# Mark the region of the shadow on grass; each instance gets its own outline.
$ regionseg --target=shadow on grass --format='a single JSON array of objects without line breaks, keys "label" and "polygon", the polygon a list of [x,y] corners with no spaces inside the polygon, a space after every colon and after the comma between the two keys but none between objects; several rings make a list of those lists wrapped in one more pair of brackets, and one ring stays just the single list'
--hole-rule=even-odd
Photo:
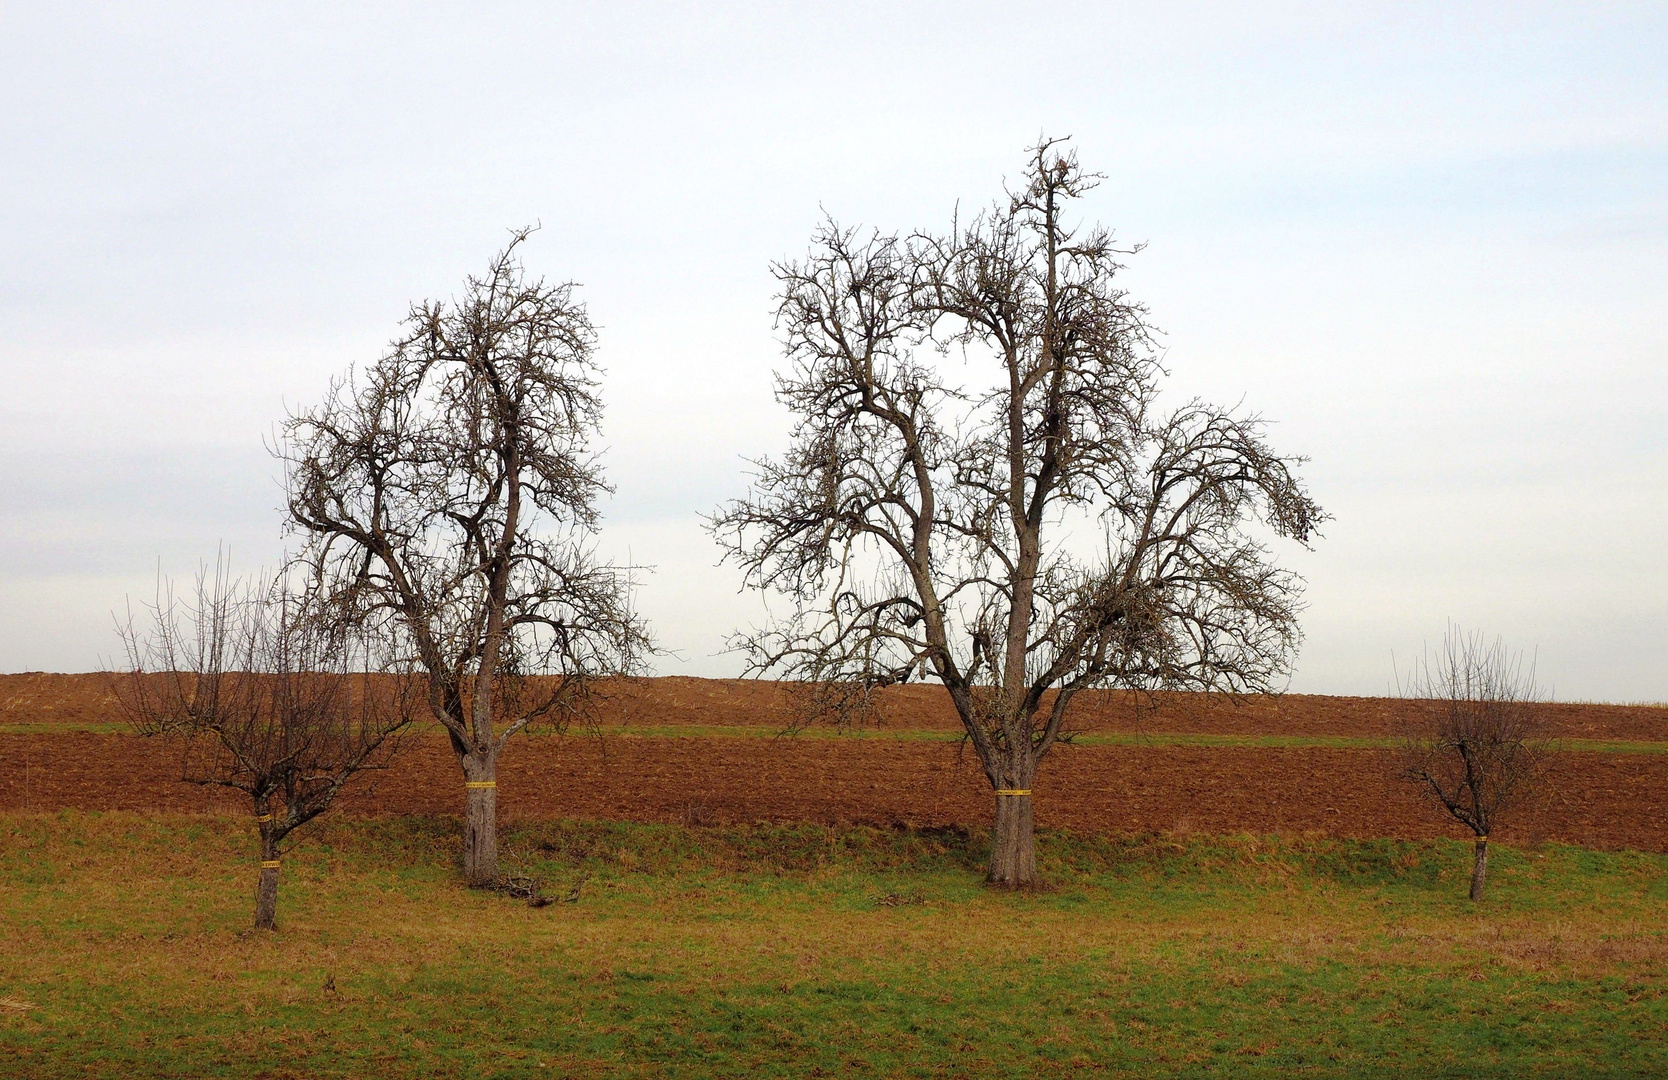
[{"label": "shadow on grass", "polygon": [[[624,873],[659,878],[711,874],[780,877],[837,874],[905,874],[983,879],[990,835],[985,829],[761,824],[700,827],[580,820],[513,824],[500,835],[506,864],[605,875]],[[1038,833],[1039,871],[1047,891],[1060,887],[1139,884],[1250,887],[1303,882],[1400,893],[1449,895],[1469,868],[1470,844],[1456,840],[1355,839],[1294,835],[1179,835],[1154,833],[1114,837],[1052,829]],[[333,821],[319,831],[313,845],[361,864],[450,871],[460,864],[460,824],[450,817]],[[1555,844],[1528,851],[1495,845],[1490,879],[1500,888],[1581,877],[1610,880],[1630,878],[1648,888],[1668,891],[1663,856],[1640,852],[1602,852]]]}]

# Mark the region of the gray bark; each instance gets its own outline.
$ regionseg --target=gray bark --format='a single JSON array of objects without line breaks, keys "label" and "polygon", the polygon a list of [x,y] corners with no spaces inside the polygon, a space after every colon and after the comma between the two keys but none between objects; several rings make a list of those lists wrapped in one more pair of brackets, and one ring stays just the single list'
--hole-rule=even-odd
[{"label": "gray bark", "polygon": [[270,823],[264,821],[261,825],[261,862],[255,899],[254,927],[259,930],[276,930],[276,905],[279,881],[279,869],[276,864],[279,860],[277,842]]},{"label": "gray bark", "polygon": [[1013,888],[1034,884],[1036,879],[1033,804],[1031,795],[997,795],[996,810],[988,880],[993,884]]},{"label": "gray bark", "polygon": [[1475,858],[1470,891],[1470,901],[1479,901],[1483,899],[1487,866],[1487,856],[1488,841],[1487,837],[1478,837],[1475,846]]},{"label": "gray bark", "polygon": [[473,885],[486,885],[497,881],[499,877],[496,828],[496,754],[466,756],[462,761],[466,782],[466,800],[464,854],[464,868],[466,879]]},{"label": "gray bark", "polygon": [[1037,770],[1037,761],[1027,734],[1022,741],[1012,741],[994,754],[1001,763],[998,768],[986,770],[996,793],[996,810],[987,880],[993,884],[1011,888],[1033,885],[1036,881],[1033,799],[1030,792]]}]

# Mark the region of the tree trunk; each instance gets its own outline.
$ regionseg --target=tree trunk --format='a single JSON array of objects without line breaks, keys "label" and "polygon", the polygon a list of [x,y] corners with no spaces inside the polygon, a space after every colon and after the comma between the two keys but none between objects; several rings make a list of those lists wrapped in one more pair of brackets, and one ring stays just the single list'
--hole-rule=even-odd
[{"label": "tree trunk", "polygon": [[261,823],[261,862],[255,900],[254,927],[259,930],[275,930],[276,903],[279,883],[279,857],[276,840],[269,823]]},{"label": "tree trunk", "polygon": [[1032,799],[1030,795],[999,795],[997,799],[996,815],[988,879],[991,883],[1012,888],[1035,884],[1036,873]]},{"label": "tree trunk", "polygon": [[1470,900],[1475,902],[1483,899],[1487,864],[1487,855],[1488,837],[1480,836],[1476,839],[1475,848],[1475,858],[1470,891]]},{"label": "tree trunk", "polygon": [[993,884],[1013,888],[1034,885],[1036,878],[1033,805],[1030,788],[1035,769],[1034,762],[1021,759],[1011,762],[1006,774],[1008,787],[998,787],[996,794],[996,813],[988,880]]},{"label": "tree trunk", "polygon": [[464,868],[466,879],[473,885],[491,884],[499,880],[496,828],[496,755],[486,751],[465,756],[462,761],[466,783],[466,804],[464,850]]}]

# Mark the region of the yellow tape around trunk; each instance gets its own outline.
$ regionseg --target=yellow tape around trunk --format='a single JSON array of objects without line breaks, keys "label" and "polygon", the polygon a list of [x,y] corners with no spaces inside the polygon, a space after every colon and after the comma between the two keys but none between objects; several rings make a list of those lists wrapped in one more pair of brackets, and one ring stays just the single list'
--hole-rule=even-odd
[{"label": "yellow tape around trunk", "polygon": [[263,860],[260,864],[261,869],[276,869],[280,867],[280,860]]},{"label": "yellow tape around trunk", "polygon": [[496,787],[496,781],[469,781],[465,783],[467,789],[491,789]]},{"label": "yellow tape around trunk", "polygon": [[1029,796],[1032,794],[1031,789],[997,789],[994,793],[998,796]]},{"label": "yellow tape around trunk", "polygon": [[269,813],[256,816],[255,820],[258,822],[269,822],[273,819],[273,815]]}]

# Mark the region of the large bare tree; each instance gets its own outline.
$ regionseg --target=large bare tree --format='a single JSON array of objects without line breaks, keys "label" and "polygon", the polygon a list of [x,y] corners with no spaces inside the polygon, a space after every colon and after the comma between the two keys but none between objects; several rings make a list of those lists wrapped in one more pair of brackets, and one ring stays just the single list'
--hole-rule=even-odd
[{"label": "large bare tree", "polygon": [[1484,896],[1490,834],[1509,810],[1529,794],[1545,763],[1548,745],[1538,705],[1540,698],[1533,666],[1499,640],[1449,627],[1439,652],[1425,655],[1414,667],[1400,692],[1414,699],[1407,715],[1402,752],[1402,775],[1474,834],[1474,861],[1469,896],[1473,902]]},{"label": "large bare tree", "polygon": [[113,679],[118,704],[139,734],[174,739],[180,747],[182,781],[237,790],[249,797],[259,830],[260,856],[254,923],[257,929],[275,929],[280,864],[295,831],[328,810],[345,784],[364,771],[385,768],[413,714],[412,682],[401,672],[389,670],[374,648],[339,620],[312,609],[305,597],[274,586],[233,582],[220,563],[213,574],[199,573],[193,600],[177,604],[170,586],[162,586],[149,629],[139,630],[131,617],[119,626],[130,670]]},{"label": "large bare tree", "polygon": [[496,765],[508,739],[536,720],[562,725],[580,712],[596,677],[632,672],[649,646],[645,627],[631,609],[628,575],[596,560],[589,545],[598,523],[597,499],[608,490],[591,443],[601,417],[594,328],[571,283],[550,284],[526,275],[516,255],[528,232],[522,231],[453,302],[429,301],[412,307],[402,333],[378,362],[333,387],[322,405],[290,416],[279,451],[287,464],[289,518],[310,540],[303,557],[331,598],[400,638],[427,676],[429,710],[449,735],[465,784],[464,873],[475,884],[497,880]]},{"label": "large bare tree", "polygon": [[755,669],[838,688],[811,698],[839,711],[865,708],[875,687],[928,674],[944,685],[996,795],[990,881],[1014,887],[1035,880],[1032,797],[1039,763],[1060,740],[1077,695],[1096,687],[1261,691],[1281,683],[1297,640],[1300,579],[1276,567],[1250,524],[1306,544],[1323,515],[1294,474],[1296,460],[1270,450],[1257,417],[1193,402],[1159,416],[1153,402],[1162,370],[1143,309],[1116,284],[1124,255],[1106,229],[1073,230],[1067,208],[1097,182],[1057,140],[1034,147],[1022,184],[986,212],[941,234],[863,235],[830,222],[818,230],[807,258],[774,266],[789,369],[778,375],[777,396],[797,417],[787,455],[761,462],[750,495],[719,510],[709,525],[754,585],[791,597],[792,613],[740,639]]}]

